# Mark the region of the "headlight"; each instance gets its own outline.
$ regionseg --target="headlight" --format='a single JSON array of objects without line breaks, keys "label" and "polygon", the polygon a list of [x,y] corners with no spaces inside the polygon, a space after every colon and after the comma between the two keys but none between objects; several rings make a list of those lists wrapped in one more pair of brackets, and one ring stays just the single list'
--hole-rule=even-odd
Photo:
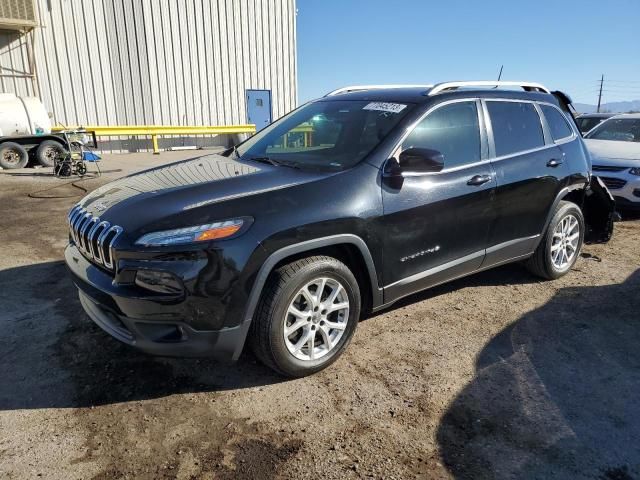
[{"label": "headlight", "polygon": [[633,175],[640,176],[640,167],[634,167],[629,170],[629,173]]},{"label": "headlight", "polygon": [[144,235],[137,240],[135,244],[147,246],[156,246],[184,244],[200,242],[226,238],[231,236],[240,230],[244,222],[241,218],[227,221],[163,231],[149,233]]}]

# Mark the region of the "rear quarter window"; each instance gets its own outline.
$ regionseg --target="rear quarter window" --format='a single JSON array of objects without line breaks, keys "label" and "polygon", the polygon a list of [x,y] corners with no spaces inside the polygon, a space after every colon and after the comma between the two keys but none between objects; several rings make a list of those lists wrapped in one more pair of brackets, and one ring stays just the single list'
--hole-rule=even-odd
[{"label": "rear quarter window", "polygon": [[546,105],[540,105],[547,122],[551,134],[554,141],[557,141],[571,136],[573,132],[566,119],[562,113],[552,106]]},{"label": "rear quarter window", "polygon": [[532,103],[521,102],[487,101],[487,107],[491,121],[495,145],[496,156],[503,156],[537,148],[545,145],[544,136],[540,119],[536,109]]}]

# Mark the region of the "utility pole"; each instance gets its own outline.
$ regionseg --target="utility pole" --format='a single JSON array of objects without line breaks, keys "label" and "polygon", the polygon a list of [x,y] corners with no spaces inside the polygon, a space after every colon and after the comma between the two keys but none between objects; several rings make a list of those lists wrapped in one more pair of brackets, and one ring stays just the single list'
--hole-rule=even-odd
[{"label": "utility pole", "polygon": [[599,92],[597,109],[597,113],[600,113],[601,104],[603,85],[604,80],[604,76],[602,73],[601,79]]}]

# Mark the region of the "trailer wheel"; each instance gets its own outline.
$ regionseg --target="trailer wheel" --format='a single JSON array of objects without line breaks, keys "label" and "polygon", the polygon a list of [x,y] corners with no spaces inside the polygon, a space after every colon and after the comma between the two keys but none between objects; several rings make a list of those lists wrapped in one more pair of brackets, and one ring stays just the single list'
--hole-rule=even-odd
[{"label": "trailer wheel", "polygon": [[47,167],[53,167],[58,156],[63,156],[67,154],[66,150],[59,142],[52,140],[44,140],[37,148],[35,158],[40,165]]},{"label": "trailer wheel", "polygon": [[22,146],[13,142],[5,142],[0,145],[0,166],[4,169],[13,169],[24,168],[28,162],[28,151]]}]

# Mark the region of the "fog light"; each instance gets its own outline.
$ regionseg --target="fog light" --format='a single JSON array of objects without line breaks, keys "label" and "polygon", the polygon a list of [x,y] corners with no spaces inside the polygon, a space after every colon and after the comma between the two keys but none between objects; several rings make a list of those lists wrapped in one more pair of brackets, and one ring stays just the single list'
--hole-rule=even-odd
[{"label": "fog light", "polygon": [[135,279],[135,284],[141,287],[155,292],[162,293],[177,294],[182,293],[183,289],[182,282],[176,276],[169,272],[152,270],[138,270]]},{"label": "fog light", "polygon": [[640,197],[640,189],[634,189],[633,192],[632,192],[634,196],[639,197]]}]

